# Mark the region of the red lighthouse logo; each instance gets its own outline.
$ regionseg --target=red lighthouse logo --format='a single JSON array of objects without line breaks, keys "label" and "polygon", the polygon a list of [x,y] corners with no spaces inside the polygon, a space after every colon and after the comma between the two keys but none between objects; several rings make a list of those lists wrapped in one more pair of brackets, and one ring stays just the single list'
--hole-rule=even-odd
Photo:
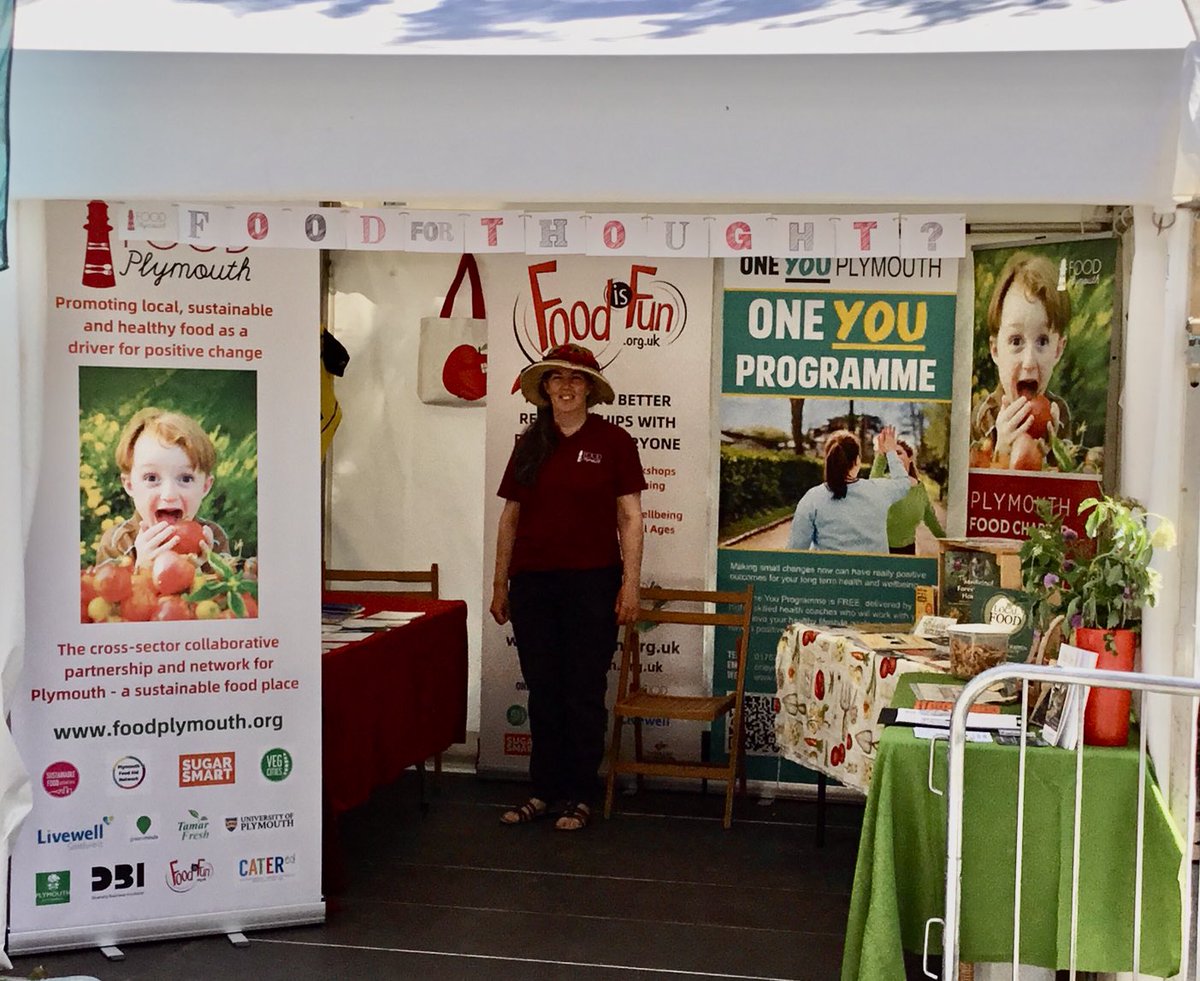
[{"label": "red lighthouse logo", "polygon": [[94,288],[115,288],[115,279],[112,261],[110,238],[112,228],[109,222],[108,207],[105,201],[94,201],[88,203],[88,216],[84,228],[87,233],[86,245],[82,277],[82,285]]}]

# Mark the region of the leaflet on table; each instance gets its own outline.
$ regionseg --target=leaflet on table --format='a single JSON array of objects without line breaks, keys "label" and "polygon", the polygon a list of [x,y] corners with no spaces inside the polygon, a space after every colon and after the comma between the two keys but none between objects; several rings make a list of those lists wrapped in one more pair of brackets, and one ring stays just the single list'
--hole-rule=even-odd
[{"label": "leaflet on table", "polygon": [[[1048,744],[1069,750],[1075,748],[1080,728],[1079,722],[1083,714],[1090,691],[1090,686],[1074,683],[1062,683],[1045,687],[1030,717],[1031,725],[1042,724],[1042,734]],[[1097,661],[1097,653],[1067,644],[1061,644],[1057,659],[1057,666],[1064,668],[1095,668]]]},{"label": "leaflet on table", "polygon": [[[913,734],[915,738],[924,739],[945,739],[948,732],[947,728],[913,727]],[[966,731],[965,736],[966,742],[978,742],[985,743],[993,741],[990,733],[979,731]]]},{"label": "leaflet on table", "polygon": [[[909,709],[903,708],[885,708],[880,711],[879,722],[883,725],[898,725],[949,728],[952,712]],[[1018,715],[1000,715],[968,711],[967,728],[981,730],[1020,730],[1022,718]]]}]

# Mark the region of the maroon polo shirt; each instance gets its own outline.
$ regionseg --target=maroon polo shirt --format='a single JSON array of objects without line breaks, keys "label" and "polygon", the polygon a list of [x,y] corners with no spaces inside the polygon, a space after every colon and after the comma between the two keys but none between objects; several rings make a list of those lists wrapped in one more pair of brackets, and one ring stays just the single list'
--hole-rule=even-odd
[{"label": "maroon polo shirt", "polygon": [[519,484],[514,477],[511,456],[497,493],[501,497],[521,504],[510,572],[601,568],[621,563],[617,527],[617,497],[645,490],[646,485],[635,441],[624,429],[590,413],[581,429],[570,436],[560,436],[559,444],[542,466],[532,487]]}]

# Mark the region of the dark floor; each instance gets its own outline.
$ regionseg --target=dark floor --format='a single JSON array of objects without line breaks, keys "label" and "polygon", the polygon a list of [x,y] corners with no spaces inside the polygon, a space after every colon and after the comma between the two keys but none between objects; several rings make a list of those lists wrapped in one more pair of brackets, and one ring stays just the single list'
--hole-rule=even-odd
[{"label": "dark floor", "polygon": [[216,978],[279,981],[352,978],[625,981],[688,977],[816,981],[838,978],[862,807],[830,803],[825,847],[815,846],[815,802],[737,800],[733,829],[721,829],[722,795],[656,791],[620,799],[617,813],[577,834],[558,832],[549,821],[509,828],[497,822],[503,805],[525,799],[527,786],[445,772],[426,816],[420,816],[416,776],[410,773],[358,810],[342,817],[339,835],[345,860],[340,883],[331,881],[326,924],[256,932],[247,948],[236,949],[223,937],[124,945],[125,961],[108,963],[97,950],[15,958],[13,975],[28,976],[41,966],[50,977],[81,975],[112,981],[205,981]]}]

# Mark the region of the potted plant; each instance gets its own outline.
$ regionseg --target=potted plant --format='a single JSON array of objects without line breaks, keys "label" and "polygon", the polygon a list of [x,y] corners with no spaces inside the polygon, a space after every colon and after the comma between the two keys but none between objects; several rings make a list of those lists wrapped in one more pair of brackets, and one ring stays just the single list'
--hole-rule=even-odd
[{"label": "potted plant", "polygon": [[[1149,566],[1155,548],[1171,549],[1175,542],[1174,526],[1168,519],[1151,513],[1133,499],[1108,496],[1084,500],[1079,506],[1079,515],[1086,515],[1084,538],[1065,525],[1061,514],[1048,499],[1036,503],[1041,524],[1031,528],[1021,548],[1023,588],[1035,598],[1035,622],[1043,631],[1054,614],[1063,614],[1074,645],[1097,652],[1097,668],[1132,671],[1143,608],[1155,605],[1161,586],[1161,576]],[[1128,737],[1130,692],[1103,688],[1091,692],[1085,712],[1084,739],[1088,745],[1124,745]]]}]

